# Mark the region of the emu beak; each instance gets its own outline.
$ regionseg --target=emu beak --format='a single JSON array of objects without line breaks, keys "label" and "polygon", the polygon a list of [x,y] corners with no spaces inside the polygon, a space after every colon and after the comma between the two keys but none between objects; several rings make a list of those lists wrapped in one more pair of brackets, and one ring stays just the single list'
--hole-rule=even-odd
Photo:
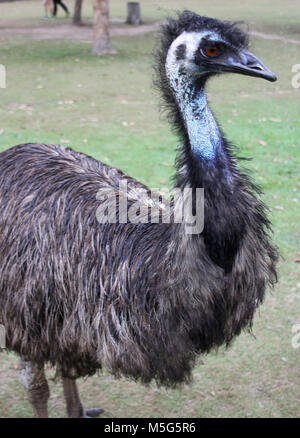
[{"label": "emu beak", "polygon": [[269,81],[273,82],[277,80],[276,75],[263,64],[255,55],[250,52],[246,50],[242,50],[237,54],[233,54],[229,55],[225,62],[221,66],[222,71],[237,73],[245,75],[263,78]]}]

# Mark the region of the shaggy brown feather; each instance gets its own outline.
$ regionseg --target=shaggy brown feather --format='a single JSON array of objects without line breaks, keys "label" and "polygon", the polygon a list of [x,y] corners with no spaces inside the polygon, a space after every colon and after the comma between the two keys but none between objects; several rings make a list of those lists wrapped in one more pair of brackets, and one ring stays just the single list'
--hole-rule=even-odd
[{"label": "shaggy brown feather", "polygon": [[[98,190],[109,187],[116,191],[120,179],[125,178],[124,174],[83,154],[56,145],[24,144],[5,151],[0,155],[0,246],[0,323],[5,326],[7,334],[7,348],[16,352],[26,359],[40,365],[46,362],[59,366],[65,376],[75,377],[93,374],[98,369],[104,366],[117,376],[121,374],[148,383],[152,378],[165,385],[172,385],[189,379],[196,354],[230,341],[245,326],[251,324],[254,310],[262,300],[266,283],[273,280],[272,262],[264,241],[251,230],[244,239],[231,272],[227,274],[210,260],[201,236],[186,235],[183,224],[99,224],[96,218],[96,211],[99,206],[96,197]],[[145,187],[134,180],[127,178],[132,186]]]}]

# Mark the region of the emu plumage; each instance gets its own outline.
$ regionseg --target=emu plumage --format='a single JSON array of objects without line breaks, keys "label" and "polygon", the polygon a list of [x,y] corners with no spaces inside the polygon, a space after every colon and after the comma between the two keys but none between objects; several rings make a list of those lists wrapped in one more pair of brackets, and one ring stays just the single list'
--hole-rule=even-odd
[{"label": "emu plumage", "polygon": [[[170,386],[189,381],[196,357],[232,340],[242,329],[251,327],[255,310],[262,303],[267,286],[275,283],[277,254],[269,239],[270,225],[257,188],[237,166],[238,160],[208,106],[205,95],[205,82],[211,76],[228,70],[274,80],[275,76],[258,60],[254,69],[253,55],[246,51],[247,37],[236,25],[204,17],[185,11],[176,19],[171,19],[162,27],[161,44],[156,54],[157,83],[169,111],[171,121],[181,139],[176,166],[175,187],[205,188],[205,225],[201,235],[187,235],[184,224],[162,224],[98,223],[95,213],[101,203],[97,202],[97,192],[108,189],[116,194],[121,180],[128,180],[130,205],[136,198],[137,189],[146,187],[121,172],[85,155],[57,145],[27,144],[17,146],[0,153],[0,323],[6,328],[7,348],[23,357],[28,393],[37,415],[46,415],[47,389],[42,371],[45,362],[57,366],[63,378],[67,403],[78,405],[75,410],[68,409],[70,414],[84,415],[75,387],[70,397],[67,383],[81,376],[91,375],[104,366],[117,376],[122,375],[147,383],[154,379],[158,384]],[[216,53],[216,47],[222,47],[221,58],[205,59],[205,53]],[[39,409],[39,387],[43,406]]]}]

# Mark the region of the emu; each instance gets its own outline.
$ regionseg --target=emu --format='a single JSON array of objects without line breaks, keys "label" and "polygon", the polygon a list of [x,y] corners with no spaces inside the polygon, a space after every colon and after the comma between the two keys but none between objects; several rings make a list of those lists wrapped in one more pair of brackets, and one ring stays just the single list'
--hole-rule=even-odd
[{"label": "emu", "polygon": [[[170,119],[180,138],[174,186],[180,190],[204,188],[204,227],[202,233],[188,234],[186,222],[156,223],[149,221],[133,223],[119,220],[121,197],[128,199],[128,208],[136,201],[148,208],[147,187],[121,172],[86,155],[58,145],[22,144],[3,151],[0,156],[0,323],[5,327],[7,350],[16,352],[22,359],[21,375],[36,417],[47,417],[48,386],[43,367],[47,363],[56,366],[62,379],[68,415],[72,417],[95,416],[101,409],[84,411],[76,385],[77,377],[92,375],[103,367],[117,377],[124,376],[146,384],[153,380],[160,385],[171,387],[191,380],[191,372],[197,356],[223,345],[227,346],[244,329],[251,330],[255,310],[263,301],[266,288],[276,282],[277,251],[270,239],[271,226],[258,188],[238,165],[239,160],[223,133],[208,105],[205,92],[206,81],[213,75],[230,72],[276,81],[276,77],[259,59],[247,50],[248,37],[236,24],[200,16],[186,10],[174,18],[169,18],[161,29],[161,42],[156,54],[157,83],[170,114]],[[98,193],[116,194],[118,219],[114,223],[97,220],[97,214],[108,207]],[[128,184],[128,193],[120,193],[118,187],[123,180]],[[180,197],[173,200],[173,208],[184,202]],[[160,199],[154,204],[162,210],[165,201]],[[197,212],[198,200],[193,196],[193,210]]]}]

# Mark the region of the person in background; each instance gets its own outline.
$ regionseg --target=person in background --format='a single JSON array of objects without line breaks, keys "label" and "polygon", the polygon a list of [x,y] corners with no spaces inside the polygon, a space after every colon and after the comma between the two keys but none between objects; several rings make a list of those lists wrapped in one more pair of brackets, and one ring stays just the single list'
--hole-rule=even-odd
[{"label": "person in background", "polygon": [[[50,14],[52,13],[52,0],[43,0],[43,4],[45,12],[45,14],[43,18],[45,19],[49,19],[51,18]],[[48,14],[49,12],[49,16]]]},{"label": "person in background", "polygon": [[56,17],[57,11],[57,5],[60,5],[64,10],[66,14],[66,16],[69,16],[69,11],[66,5],[60,0],[53,0],[53,16]]}]

